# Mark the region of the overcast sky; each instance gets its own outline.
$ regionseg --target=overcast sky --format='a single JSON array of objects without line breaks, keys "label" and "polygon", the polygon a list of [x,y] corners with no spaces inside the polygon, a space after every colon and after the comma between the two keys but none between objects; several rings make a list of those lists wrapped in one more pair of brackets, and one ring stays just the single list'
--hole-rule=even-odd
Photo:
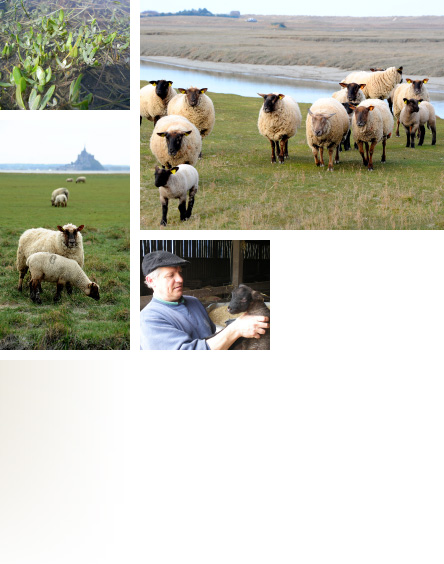
[{"label": "overcast sky", "polygon": [[[17,118],[22,118],[22,114],[26,114],[29,119],[4,119],[4,114],[0,119],[0,164],[16,163],[49,164],[68,164],[75,160],[84,147],[103,165],[130,165],[130,117],[129,112],[104,112],[104,114],[113,115],[112,119],[105,119],[96,112],[73,111],[69,112],[15,112]],[[37,119],[36,113],[42,114],[45,119]],[[62,114],[71,114],[66,117]]]},{"label": "overcast sky", "polygon": [[175,12],[187,9],[194,9],[205,8],[214,13],[228,13],[234,10],[239,11],[243,14],[283,15],[348,16],[385,16],[404,15],[408,16],[429,15],[444,15],[443,1],[431,0],[424,3],[411,0],[375,0],[368,2],[351,3],[347,2],[334,2],[330,0],[318,0],[311,2],[296,2],[292,0],[282,0],[275,4],[261,0],[231,0],[225,3],[218,0],[169,0],[164,6],[156,5],[150,0],[140,0],[141,11],[148,10]]}]

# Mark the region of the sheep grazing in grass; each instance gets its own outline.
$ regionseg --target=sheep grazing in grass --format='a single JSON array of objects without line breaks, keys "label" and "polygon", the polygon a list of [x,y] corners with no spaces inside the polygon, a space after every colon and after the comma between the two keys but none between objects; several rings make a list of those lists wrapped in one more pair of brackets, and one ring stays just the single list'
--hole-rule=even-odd
[{"label": "sheep grazing in grass", "polygon": [[163,117],[159,120],[154,128],[150,141],[150,148],[153,154],[160,164],[170,168],[182,164],[188,164],[195,166],[201,153],[202,145],[202,138],[197,128],[186,118],[182,116],[171,115]]},{"label": "sheep grazing in grass", "polygon": [[26,264],[30,271],[31,276],[30,287],[30,294],[31,300],[38,304],[42,303],[40,296],[42,281],[52,282],[57,284],[56,295],[55,293],[54,302],[58,302],[61,298],[61,293],[64,287],[68,283],[80,289],[88,296],[96,300],[100,300],[99,291],[99,286],[90,280],[76,261],[50,252],[38,252],[30,255],[27,260]]},{"label": "sheep grazing in grass", "polygon": [[57,207],[67,207],[67,198],[65,194],[60,194],[56,196],[56,198],[54,204]]},{"label": "sheep grazing in grass", "polygon": [[154,126],[160,118],[167,115],[167,107],[172,98],[177,94],[176,90],[172,88],[172,81],[162,80],[150,81],[149,84],[141,88],[140,93],[140,125],[142,121],[143,116],[150,121],[154,122]]},{"label": "sheep grazing in grass", "polygon": [[[167,225],[167,221],[168,203],[170,199],[179,199],[179,204],[180,220],[185,221],[190,218],[194,204],[194,198],[198,188],[199,175],[197,171],[193,166],[184,164],[169,169],[161,168],[156,166],[155,171],[155,186],[159,188],[160,198],[162,209],[162,217],[160,225]],[[187,194],[189,194],[188,201],[188,208],[186,204]]]},{"label": "sheep grazing in grass", "polygon": [[69,196],[69,192],[68,189],[64,188],[58,188],[53,191],[51,197],[51,205],[54,206],[55,206],[55,201],[57,196],[61,194],[64,194],[68,200]]},{"label": "sheep grazing in grass", "polygon": [[423,145],[425,133],[425,123],[432,132],[432,145],[436,145],[436,116],[434,108],[432,104],[426,101],[420,100],[404,98],[404,107],[400,114],[400,121],[406,130],[407,142],[406,147],[415,148],[415,136],[419,131],[419,140],[418,145]]},{"label": "sheep grazing in grass", "polygon": [[399,133],[400,121],[399,117],[401,112],[404,107],[404,98],[411,99],[421,99],[430,102],[430,96],[426,86],[428,78],[421,80],[414,80],[407,78],[405,83],[398,85],[393,94],[393,112],[394,116],[397,120],[396,136],[399,137]]},{"label": "sheep grazing in grass", "polygon": [[34,228],[26,231],[20,236],[17,252],[17,260],[16,265],[19,272],[19,279],[18,290],[22,291],[23,280],[28,270],[26,263],[27,258],[32,254],[37,252],[44,251],[57,254],[75,260],[83,269],[84,261],[84,253],[82,236],[80,232],[84,227],[84,225],[77,227],[72,224],[67,224],[63,226],[57,226],[58,231],[55,231],[43,228]]},{"label": "sheep grazing in grass", "polygon": [[342,104],[333,98],[323,98],[314,103],[308,111],[306,123],[306,132],[307,142],[312,151],[315,161],[316,166],[324,166],[323,153],[324,147],[328,148],[329,156],[328,170],[333,172],[333,154],[336,149],[335,164],[339,163],[339,147],[341,142],[348,132],[350,124],[348,115],[346,110]]},{"label": "sheep grazing in grass", "polygon": [[202,138],[208,135],[212,132],[215,122],[215,112],[213,102],[206,94],[208,88],[201,88],[191,87],[187,89],[178,88],[178,94],[168,103],[167,112],[168,115],[180,115],[186,118],[195,125],[199,131]]},{"label": "sheep grazing in grass", "polygon": [[401,82],[403,67],[390,67],[383,71],[367,72],[369,71],[354,71],[347,76],[342,82],[347,84],[353,82],[360,84],[365,84],[363,91],[366,98],[375,99],[384,99],[388,98],[392,90]]},{"label": "sheep grazing in grass", "polygon": [[277,93],[263,94],[257,94],[262,97],[264,101],[259,113],[258,123],[258,127],[260,134],[268,139],[271,145],[271,163],[276,163],[276,154],[277,152],[280,164],[284,163],[284,159],[288,157],[288,140],[295,135],[302,122],[302,116],[298,104],[289,96]]},{"label": "sheep grazing in grass", "polygon": [[[246,313],[247,315],[264,316],[270,318],[270,309],[265,305],[263,295],[259,292],[245,285],[242,284],[232,292],[232,297],[227,309],[230,314]],[[264,334],[258,339],[242,337],[238,339],[230,346],[230,350],[270,350],[270,329],[266,329]]]},{"label": "sheep grazing in grass", "polygon": [[376,144],[382,141],[383,151],[381,162],[386,162],[386,141],[391,136],[394,122],[393,117],[386,103],[380,100],[372,99],[367,99],[357,107],[354,107],[354,114],[352,122],[353,136],[358,145],[359,150],[362,157],[364,166],[368,166],[369,171],[373,170],[373,154]]},{"label": "sheep grazing in grass", "polygon": [[82,176],[78,176],[80,177],[77,177],[76,182],[77,183],[86,183],[86,177]]},{"label": "sheep grazing in grass", "polygon": [[73,182],[73,178],[68,178],[67,177],[66,182]]}]

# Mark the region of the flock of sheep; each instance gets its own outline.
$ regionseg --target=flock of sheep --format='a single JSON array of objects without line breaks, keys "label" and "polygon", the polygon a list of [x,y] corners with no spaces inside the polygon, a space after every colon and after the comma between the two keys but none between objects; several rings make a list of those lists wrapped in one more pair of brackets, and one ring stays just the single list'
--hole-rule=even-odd
[{"label": "flock of sheep", "polygon": [[[418,145],[423,145],[426,125],[432,132],[432,145],[436,145],[436,115],[426,85],[429,79],[402,81],[402,67],[351,72],[340,84],[341,89],[328,98],[319,99],[309,108],[306,123],[306,138],[317,166],[324,166],[324,149],[329,152],[328,170],[333,171],[333,164],[339,163],[339,153],[342,148],[349,150],[351,131],[364,164],[369,170],[373,170],[373,155],[376,144],[383,143],[382,163],[386,161],[386,143],[392,134],[395,118],[397,122],[396,136],[399,136],[400,123],[404,126],[407,138],[407,147],[415,148],[415,137],[419,138]],[[202,153],[202,139],[212,131],[215,121],[214,107],[204,88],[174,89],[170,80],[156,80],[141,88],[140,95],[140,124],[143,117],[155,123],[150,142],[150,149],[161,166],[155,169],[155,185],[159,188],[162,211],[161,225],[167,225],[168,200],[179,199],[180,220],[185,221],[190,217],[198,187],[199,176],[194,167]],[[289,96],[277,93],[259,94],[264,100],[259,113],[258,124],[259,133],[268,139],[271,145],[271,161],[283,163],[288,156],[288,140],[296,134],[302,123],[302,117],[298,104]],[[189,193],[188,208],[185,202]]]}]

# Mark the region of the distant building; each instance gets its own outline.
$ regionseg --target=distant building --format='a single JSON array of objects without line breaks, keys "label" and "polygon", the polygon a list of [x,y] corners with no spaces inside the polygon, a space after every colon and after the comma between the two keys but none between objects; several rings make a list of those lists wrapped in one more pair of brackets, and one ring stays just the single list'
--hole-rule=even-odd
[{"label": "distant building", "polygon": [[244,21],[248,22],[257,22],[257,19],[253,18],[249,18]]},{"label": "distant building", "polygon": [[240,16],[241,15],[239,11],[231,11],[229,15],[234,18],[239,18]]},{"label": "distant building", "polygon": [[58,170],[62,170],[69,171],[67,170],[77,171],[98,171],[105,170],[101,163],[96,160],[93,155],[89,154],[86,150],[86,146],[78,156],[76,161],[64,166],[59,167]]}]

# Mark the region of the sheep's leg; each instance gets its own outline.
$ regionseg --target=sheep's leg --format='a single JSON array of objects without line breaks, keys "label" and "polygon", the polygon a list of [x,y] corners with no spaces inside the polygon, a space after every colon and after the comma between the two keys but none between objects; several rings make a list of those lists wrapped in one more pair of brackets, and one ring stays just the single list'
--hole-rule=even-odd
[{"label": "sheep's leg", "polygon": [[69,295],[72,295],[73,291],[73,289],[72,285],[69,281],[67,282],[66,283],[66,290]]},{"label": "sheep's leg", "polygon": [[188,205],[186,213],[186,217],[187,219],[190,218],[194,204],[194,197],[196,193],[196,190],[194,186],[190,189],[189,195],[188,204]]},{"label": "sheep's leg", "polygon": [[166,226],[167,224],[168,203],[168,199],[163,199],[165,200],[161,200],[162,206],[162,216],[161,220],[160,225]]},{"label": "sheep's leg", "polygon": [[393,102],[390,96],[388,99],[387,97],[387,101],[389,106],[390,111],[392,114],[393,116]]},{"label": "sheep's leg", "polygon": [[185,198],[182,202],[181,200],[178,207],[180,214],[180,220],[182,221],[186,221],[187,217],[186,207],[186,203]]},{"label": "sheep's leg", "polygon": [[418,145],[421,146],[422,146],[424,142],[425,132],[425,126],[423,125],[419,127],[419,140]]},{"label": "sheep's leg", "polygon": [[[375,141],[372,142],[368,153],[368,170],[371,171],[373,170],[373,155],[374,149],[377,143],[376,139]],[[368,151],[368,143],[366,143],[366,147]]]},{"label": "sheep's leg", "polygon": [[400,125],[400,121],[398,117],[397,122],[396,137],[400,137],[399,131]]},{"label": "sheep's leg", "polygon": [[[336,146],[335,160],[335,164],[339,164],[339,157],[340,159],[339,150],[339,145]],[[334,145],[332,147],[334,150]]]},{"label": "sheep's leg", "polygon": [[61,284],[57,282],[57,286],[56,293],[54,297],[54,303],[56,303],[61,300],[61,295],[63,288],[64,284]]},{"label": "sheep's leg", "polygon": [[140,126],[142,123],[142,116],[140,116]]},{"label": "sheep's leg", "polygon": [[312,151],[315,161],[316,166],[323,166],[323,162],[322,164],[320,160],[319,161],[318,154],[319,148],[315,146],[313,146]]},{"label": "sheep's leg", "polygon": [[330,145],[329,147],[328,145],[329,160],[328,167],[328,171],[333,171],[333,155],[335,151],[335,147],[334,145]]},{"label": "sheep's leg", "polygon": [[349,151],[351,148],[350,137],[351,139],[351,131],[349,130],[346,136],[344,143],[344,151]]},{"label": "sheep's leg", "polygon": [[386,161],[386,143],[387,141],[386,137],[383,137],[382,144],[383,149],[381,161],[383,163],[387,162]]},{"label": "sheep's leg", "polygon": [[40,298],[40,288],[41,288],[39,280],[32,280],[32,278],[29,285],[30,289],[30,297],[32,301],[36,303],[41,304],[42,302]]},{"label": "sheep's leg", "polygon": [[274,140],[270,140],[272,154],[271,155],[271,164],[276,163],[276,159],[275,144]]},{"label": "sheep's leg", "polygon": [[288,137],[285,142],[285,148],[284,157],[287,158],[289,157],[288,150]]},{"label": "sheep's leg", "polygon": [[358,141],[358,148],[360,153],[363,160],[363,165],[366,166],[367,166],[368,162],[364,153],[364,145],[363,141]]},{"label": "sheep's leg", "polygon": [[19,276],[18,291],[22,292],[23,281],[25,277],[29,267],[25,266],[20,270]]},{"label": "sheep's leg", "polygon": [[430,127],[432,134],[432,143],[430,144],[435,145],[436,143],[436,126],[430,126]]},{"label": "sheep's leg", "polygon": [[[285,155],[285,145],[287,139],[289,139],[285,136],[281,138],[279,144],[280,144],[279,155],[279,160],[280,164],[283,164],[284,163]],[[278,144],[277,142],[276,145]]]}]

